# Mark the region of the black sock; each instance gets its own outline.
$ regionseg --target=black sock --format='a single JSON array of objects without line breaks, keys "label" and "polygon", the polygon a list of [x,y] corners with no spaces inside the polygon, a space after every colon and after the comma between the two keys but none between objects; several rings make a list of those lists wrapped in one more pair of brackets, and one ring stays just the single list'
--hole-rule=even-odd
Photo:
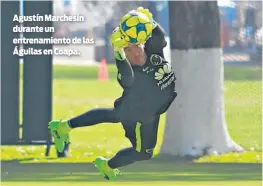
[{"label": "black sock", "polygon": [[75,128],[79,127],[90,126],[101,123],[109,122],[111,123],[115,123],[119,122],[116,112],[114,109],[101,108],[99,109],[94,109],[80,115],[76,117],[69,119],[68,122],[71,128]]},{"label": "black sock", "polygon": [[133,147],[128,148],[124,149],[123,149],[118,152],[115,156],[111,158],[108,162],[109,167],[113,169],[120,167],[122,167],[133,163],[137,161],[141,161],[150,159],[152,156],[152,154],[149,154],[141,152],[136,151]]}]

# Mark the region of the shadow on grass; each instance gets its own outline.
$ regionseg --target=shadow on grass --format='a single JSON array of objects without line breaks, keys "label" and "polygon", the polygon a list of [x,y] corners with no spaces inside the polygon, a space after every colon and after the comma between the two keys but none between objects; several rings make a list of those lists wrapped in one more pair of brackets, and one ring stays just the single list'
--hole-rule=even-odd
[{"label": "shadow on grass", "polygon": [[[118,178],[117,182],[130,181],[136,182],[153,181],[230,181],[257,181],[261,180],[262,167],[261,164],[233,163],[194,163],[187,161],[170,161],[150,160],[152,161],[139,162],[123,168],[122,173]],[[25,181],[43,181],[47,182],[62,181],[73,182],[104,181],[103,177],[99,174],[96,168],[90,163],[42,163],[20,164],[16,162],[2,162],[2,181],[18,181],[16,182]]]}]

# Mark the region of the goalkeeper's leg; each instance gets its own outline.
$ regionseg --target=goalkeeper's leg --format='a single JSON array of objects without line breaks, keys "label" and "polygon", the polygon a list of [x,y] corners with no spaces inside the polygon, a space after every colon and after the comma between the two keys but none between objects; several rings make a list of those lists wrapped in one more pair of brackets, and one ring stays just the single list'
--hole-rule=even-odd
[{"label": "goalkeeper's leg", "polygon": [[58,151],[61,152],[64,150],[65,144],[69,142],[68,140],[69,132],[74,128],[89,126],[95,125],[97,124],[106,122],[115,123],[119,122],[119,120],[116,108],[120,105],[121,101],[121,97],[115,101],[114,104],[114,108],[108,109],[106,108],[94,109],[75,117],[68,120],[54,120],[50,122],[49,123],[49,128],[52,135],[54,139],[55,145]]},{"label": "goalkeeper's leg", "polygon": [[71,128],[77,128],[81,127],[90,126],[98,124],[107,122],[110,123],[115,123],[119,122],[119,121],[116,110],[113,108],[101,108],[99,109],[94,109],[80,115],[76,117],[72,118],[68,120],[68,123]]},{"label": "goalkeeper's leg", "polygon": [[52,135],[54,139],[55,145],[58,151],[61,152],[64,150],[65,144],[69,142],[68,140],[69,132],[74,128],[89,126],[95,125],[97,124],[106,122],[115,123],[119,122],[118,119],[117,114],[114,108],[110,109],[104,108],[100,108],[102,109],[94,109],[75,117],[68,120],[54,120],[50,122],[49,121],[49,126],[48,126]]},{"label": "goalkeeper's leg", "polygon": [[107,166],[112,169],[117,169],[115,168],[126,166],[135,162],[140,161],[147,160],[151,159],[153,155],[153,151],[157,141],[157,137],[159,120],[160,116],[155,117],[152,121],[142,122],[142,124],[138,122],[123,122],[123,126],[125,130],[126,136],[131,142],[132,143],[132,147],[120,150],[115,156],[108,160],[104,159],[106,158],[99,157],[96,159],[95,164],[96,166],[96,161],[100,162],[104,161],[106,165]]}]

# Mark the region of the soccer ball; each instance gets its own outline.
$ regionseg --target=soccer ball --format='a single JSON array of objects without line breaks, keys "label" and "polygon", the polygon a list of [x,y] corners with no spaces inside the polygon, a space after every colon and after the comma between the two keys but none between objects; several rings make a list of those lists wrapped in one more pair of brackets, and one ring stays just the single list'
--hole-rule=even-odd
[{"label": "soccer ball", "polygon": [[152,30],[153,29],[152,24],[148,17],[142,13],[134,11],[129,12],[129,13],[122,17],[120,25],[120,29],[124,36],[125,36],[125,40],[132,44],[142,44],[146,42],[151,36]]}]

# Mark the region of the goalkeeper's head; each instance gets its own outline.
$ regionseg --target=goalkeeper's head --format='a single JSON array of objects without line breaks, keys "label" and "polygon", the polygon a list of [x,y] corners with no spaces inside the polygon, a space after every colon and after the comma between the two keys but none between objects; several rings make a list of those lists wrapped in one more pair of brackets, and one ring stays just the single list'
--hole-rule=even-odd
[{"label": "goalkeeper's head", "polygon": [[143,65],[145,62],[146,56],[144,50],[144,45],[142,44],[137,45],[129,43],[126,39],[125,41],[125,37],[120,30],[118,26],[113,32],[111,38],[111,42],[114,49],[115,58],[119,60],[123,60],[126,59],[133,65]]},{"label": "goalkeeper's head", "polygon": [[[112,40],[112,44],[114,48],[115,54],[115,58],[117,54],[119,59],[123,59],[127,58],[127,59],[131,64],[136,65],[142,65],[144,64],[146,60],[146,56],[144,50],[144,45],[146,41],[143,41],[142,44],[135,44],[129,43],[129,39],[127,39],[127,34],[126,36],[119,26],[113,32],[111,40]],[[152,29],[156,27],[156,23],[153,19],[152,15],[148,9],[144,9],[143,7],[138,7],[137,10],[132,10],[131,12],[136,11],[134,12],[139,12],[138,16],[141,15],[145,15],[140,17],[141,20],[145,20],[145,22],[149,21],[153,25],[149,28]],[[124,18],[129,14],[126,14],[123,18]],[[149,37],[145,38],[148,39],[148,38]],[[151,29],[150,32],[152,31]]]},{"label": "goalkeeper's head", "polygon": [[144,45],[142,44],[137,45],[131,44],[127,44],[129,45],[125,47],[124,50],[127,60],[133,65],[144,65],[146,59],[146,55],[144,49]]}]

